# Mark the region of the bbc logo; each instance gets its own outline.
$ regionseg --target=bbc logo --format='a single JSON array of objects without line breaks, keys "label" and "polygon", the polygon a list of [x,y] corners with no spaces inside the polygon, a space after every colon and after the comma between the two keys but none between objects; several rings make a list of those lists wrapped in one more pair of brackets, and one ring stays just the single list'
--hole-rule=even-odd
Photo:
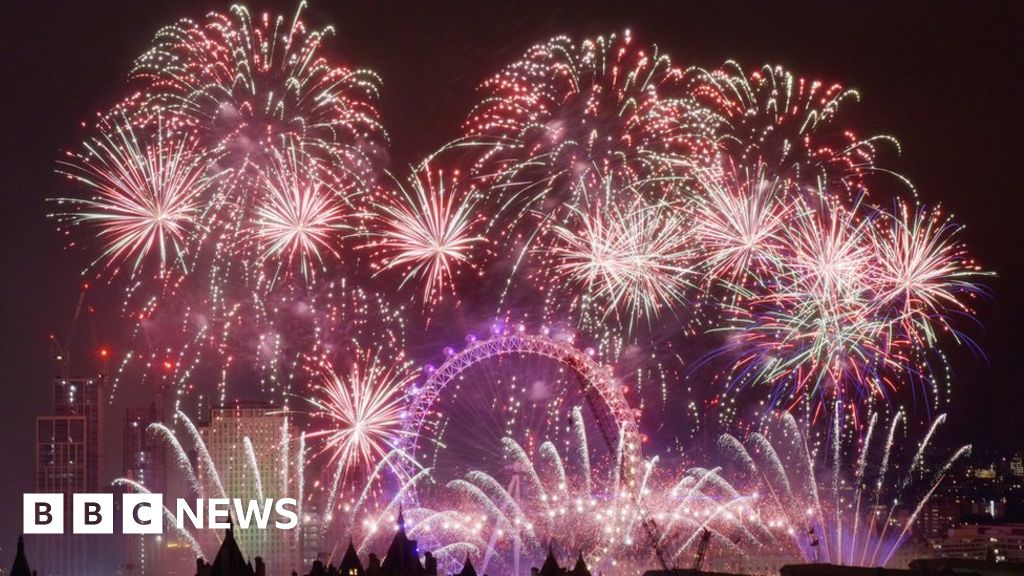
[{"label": "bbc logo", "polygon": [[[75,493],[72,497],[70,514],[73,534],[114,534],[114,508],[113,493]],[[23,533],[28,534],[63,534],[65,530],[65,494],[28,493],[23,496]],[[122,495],[122,534],[161,534],[163,529],[162,514],[163,506],[161,494],[135,494],[127,493]]]}]

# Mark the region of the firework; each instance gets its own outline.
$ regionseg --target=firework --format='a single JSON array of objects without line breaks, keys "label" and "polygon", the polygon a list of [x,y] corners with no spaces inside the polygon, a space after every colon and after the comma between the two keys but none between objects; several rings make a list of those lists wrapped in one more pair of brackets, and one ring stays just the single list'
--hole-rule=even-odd
[{"label": "firework", "polygon": [[143,116],[158,108],[172,112],[180,123],[200,132],[203,145],[232,155],[228,161],[237,168],[260,163],[265,150],[280,146],[294,147],[328,157],[347,172],[362,177],[373,177],[376,149],[387,141],[373,104],[379,93],[379,78],[370,71],[343,67],[327,58],[325,42],[333,33],[333,28],[312,29],[301,19],[306,2],[300,2],[294,16],[263,14],[254,19],[245,6],[233,5],[227,13],[211,12],[202,22],[185,19],[158,31],[149,49],[136,61],[131,77],[144,96]]},{"label": "firework", "polygon": [[830,188],[849,191],[852,198],[867,192],[867,176],[873,173],[890,173],[901,183],[909,185],[907,180],[876,165],[879,143],[886,143],[899,148],[896,140],[885,135],[861,139],[852,128],[839,124],[846,102],[860,100],[859,93],[836,82],[831,83],[801,77],[779,66],[765,66],[748,74],[737,62],[729,61],[722,67],[711,71],[695,68],[689,74],[690,88],[695,98],[719,120],[715,134],[716,147],[730,161],[744,165],[767,164],[775,176],[786,179],[797,186],[813,185],[819,178]]},{"label": "firework", "polygon": [[75,225],[85,225],[97,228],[96,237],[106,243],[99,259],[114,267],[128,261],[132,276],[151,258],[157,259],[158,275],[163,275],[173,266],[186,273],[191,265],[190,243],[199,226],[198,217],[205,193],[214,185],[219,174],[209,166],[216,162],[217,155],[204,152],[194,137],[184,135],[160,125],[153,132],[141,132],[135,129],[122,112],[101,121],[97,135],[86,142],[81,153],[69,152],[59,171],[95,194],[85,198],[59,198],[58,203],[73,206],[74,211],[53,215],[63,221]]},{"label": "firework", "polygon": [[706,283],[724,283],[733,287],[742,287],[778,272],[778,260],[784,240],[785,224],[793,207],[780,181],[763,164],[742,171],[734,166],[724,171],[702,171],[697,174],[700,192],[694,200],[697,206],[694,213],[693,232],[706,257],[703,273]]},{"label": "firework", "polygon": [[[695,468],[680,474],[658,469],[656,458],[644,464],[639,485],[626,487],[616,469],[592,464],[593,449],[589,441],[582,407],[570,410],[571,439],[561,451],[557,442],[547,441],[529,450],[508,436],[502,439],[502,467],[494,470],[471,470],[440,488],[422,490],[418,505],[406,511],[407,531],[422,542],[429,542],[442,563],[457,565],[468,554],[478,566],[502,573],[519,573],[520,566],[540,564],[549,550],[572,551],[585,557],[589,566],[605,572],[639,573],[649,568],[659,555],[664,562],[676,566],[683,554],[692,553],[701,534],[707,530],[717,545],[736,554],[776,544],[756,511],[756,499],[740,494],[715,470]],[[362,545],[367,546],[375,537],[370,533]]]},{"label": "firework", "polygon": [[[331,28],[310,28],[301,3],[294,16],[252,15],[242,6],[162,28],[131,71],[134,94],[101,115],[85,144],[59,167],[83,192],[61,200],[60,224],[93,229],[100,246],[93,271],[124,290],[123,313],[133,324],[129,349],[114,378],[153,384],[203,408],[228,404],[227,383],[254,383],[287,410],[303,402],[304,435],[282,431],[281,446],[299,445],[281,471],[321,523],[319,537],[352,535],[362,553],[380,546],[403,505],[408,530],[449,567],[469,556],[486,571],[515,574],[553,548],[572,549],[604,573],[641,571],[656,560],[675,568],[704,543],[735,556],[777,552],[840,563],[884,563],[904,539],[919,510],[962,448],[929,482],[909,521],[892,529],[890,453],[904,413],[896,409],[879,470],[873,470],[877,408],[902,405],[905,390],[937,385],[943,333],[964,342],[957,316],[971,316],[983,271],[970,259],[952,219],[868,178],[886,172],[877,146],[888,137],[861,138],[842,116],[857,92],[770,66],[749,73],[732,62],[716,69],[678,68],[658,48],[639,45],[629,32],[576,41],[562,36],[537,45],[484,82],[460,137],[410,170],[406,179],[381,180],[387,139],[375,108],[380,79],[325,56]],[[710,346],[694,367],[713,367],[707,394],[747,394],[754,411],[787,410],[740,439],[724,435],[719,444],[739,472],[694,461],[688,448],[646,460],[640,418],[653,403],[648,382],[660,382],[660,403],[699,413],[702,390],[675,377]],[[167,426],[153,427],[171,450],[189,492],[221,498],[238,490],[212,457],[195,425],[181,416],[182,440]],[[244,490],[266,496],[280,487],[262,468],[260,447],[247,437],[238,441]],[[441,338],[452,338],[465,318],[493,318],[462,347],[448,346],[438,367],[412,368],[416,354]],[[897,486],[909,487],[943,416],[939,416]],[[711,399],[703,408],[723,422],[740,410],[735,397]],[[852,476],[839,471],[851,437],[861,442]],[[196,551],[210,547],[207,534],[178,535]],[[508,318],[545,322],[534,334]],[[827,487],[816,472],[823,455],[830,468]],[[831,443],[815,445],[822,424]],[[656,428],[671,439],[673,421]],[[305,468],[324,470],[306,483]]]},{"label": "firework", "polygon": [[358,194],[347,194],[335,188],[332,175],[318,166],[315,160],[298,156],[293,149],[282,153],[274,152],[275,160],[267,173],[259,173],[264,192],[255,210],[253,234],[261,252],[258,261],[272,260],[287,269],[290,262],[297,262],[303,276],[308,279],[325,270],[325,255],[338,258],[342,230],[354,228],[346,222],[351,216],[353,198]]},{"label": "firework", "polygon": [[[551,265],[558,280],[550,285],[554,288],[563,287],[568,282],[569,292],[579,295],[584,307],[589,305],[604,311],[597,313],[597,322],[604,322],[613,314],[630,326],[639,319],[655,320],[666,309],[670,310],[686,301],[686,291],[692,287],[694,249],[687,233],[687,224],[679,213],[670,206],[647,203],[639,198],[628,204],[605,207],[600,204],[584,208],[571,207],[568,221],[552,226],[554,239],[550,248],[544,250],[544,262]],[[567,295],[552,300],[572,302],[572,297]]]},{"label": "firework", "polygon": [[621,35],[604,36],[577,42],[562,36],[530,48],[523,57],[481,85],[481,101],[465,123],[466,137],[495,144],[478,163],[477,171],[496,184],[514,218],[516,210],[547,206],[565,197],[569,187],[588,175],[605,175],[626,183],[656,176],[675,175],[688,170],[698,157],[703,163],[710,152],[709,125],[705,109],[692,104],[690,94],[684,89],[683,72],[655,47],[647,48],[637,45],[628,31]]},{"label": "firework", "polygon": [[356,360],[339,372],[325,365],[321,366],[323,373],[315,395],[308,400],[314,405],[315,430],[306,436],[322,445],[318,452],[329,454],[329,467],[340,471],[344,475],[365,478],[383,457],[397,449],[403,440],[403,417],[407,411],[405,396],[407,388],[417,375],[401,357],[389,356],[379,351],[356,351]]},{"label": "firework", "polygon": [[[892,461],[897,431],[906,418],[901,412],[893,417],[884,441],[878,443],[875,436],[879,418],[873,413],[864,432],[852,435],[852,443],[845,442],[840,422],[844,415],[837,411],[829,439],[832,447],[820,444],[788,414],[774,415],[761,431],[752,433],[745,444],[730,435],[723,435],[718,442],[723,454],[735,463],[757,491],[765,496],[762,511],[770,527],[785,535],[795,553],[806,561],[859,566],[885,566],[910,534],[910,530],[926,503],[955,462],[970,453],[970,445],[953,451],[924,484],[920,498],[907,504],[903,503],[915,478],[925,475],[924,456],[936,431],[945,421],[945,415],[938,416],[916,448],[911,463],[900,476],[895,473]],[[909,506],[910,514],[903,520],[898,519],[897,508],[900,504]],[[848,451],[854,458],[845,460]]]},{"label": "firework", "polygon": [[300,356],[311,352],[291,345],[324,332],[320,313],[292,314],[296,307],[307,308],[356,273],[358,258],[347,256],[365,217],[363,199],[375,188],[381,148],[387,141],[374,107],[379,82],[371,72],[347,68],[325,57],[325,43],[332,29],[311,29],[302,19],[303,3],[291,18],[266,14],[254,19],[243,6],[209,14],[203,21],[182,20],[157,32],[150,49],[138,59],[131,76],[136,92],[100,116],[95,135],[61,165],[61,171],[80,183],[93,196],[60,200],[75,209],[54,215],[65,223],[95,225],[106,244],[99,258],[114,275],[129,261],[132,282],[125,285],[124,315],[135,323],[133,334],[144,345],[128,354],[115,376],[115,385],[134,366],[186,393],[199,374],[219,383],[221,402],[229,374],[269,368],[258,376],[264,391],[287,394],[301,368]]},{"label": "firework", "polygon": [[772,404],[792,409],[805,403],[814,411],[836,404],[855,411],[877,399],[888,401],[907,383],[935,384],[929,358],[945,359],[934,351],[936,326],[944,326],[951,316],[969,309],[967,301],[979,291],[976,282],[984,274],[968,259],[953,238],[954,228],[942,228],[927,211],[911,218],[904,209],[894,215],[857,204],[847,205],[838,198],[821,193],[796,200],[787,227],[774,248],[771,282],[755,287],[737,287],[738,303],[727,305],[723,330],[731,336],[726,348],[736,359],[727,378],[734,384],[770,384]]},{"label": "firework", "polygon": [[380,237],[368,246],[379,251],[383,263],[382,270],[396,268],[404,270],[403,284],[416,277],[423,285],[423,302],[437,302],[449,290],[454,290],[454,278],[461,267],[473,268],[477,260],[473,257],[486,241],[479,235],[480,219],[473,205],[474,189],[464,190],[457,173],[448,177],[442,172],[433,173],[426,163],[409,178],[410,191],[396,181],[397,193],[378,203],[376,207],[378,214],[374,235]]},{"label": "firework", "polygon": [[976,280],[986,274],[967,256],[965,248],[957,238],[960,228],[937,210],[913,209],[901,202],[893,213],[884,213],[880,219],[875,245],[877,257],[873,271],[873,282],[879,286],[878,299],[895,308],[893,313],[908,338],[923,345],[934,345],[939,330],[953,332],[950,321],[953,311],[971,315],[968,300],[981,290]]}]

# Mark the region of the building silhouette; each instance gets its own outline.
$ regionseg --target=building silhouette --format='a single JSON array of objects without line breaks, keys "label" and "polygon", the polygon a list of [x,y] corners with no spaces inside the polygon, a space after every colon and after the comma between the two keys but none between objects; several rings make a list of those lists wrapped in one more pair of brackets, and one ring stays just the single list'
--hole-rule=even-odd
[{"label": "building silhouette", "polygon": [[[339,565],[326,564],[321,560],[314,560],[306,576],[438,576],[438,564],[431,552],[424,552],[421,559],[417,541],[409,538],[406,531],[404,515],[400,509],[397,521],[397,529],[382,561],[375,553],[368,554],[364,565],[350,539]],[[273,572],[259,555],[251,562],[247,561],[237,538],[238,531],[233,526],[226,531],[225,536],[213,562],[208,564],[203,558],[197,559],[195,576],[287,576],[288,572],[281,574]],[[541,568],[532,568],[532,576],[592,576],[580,552],[572,568],[563,568],[558,562],[551,548]],[[479,576],[468,555],[459,572],[449,576]],[[291,570],[291,576],[298,576],[298,572]]]},{"label": "building silhouette", "polygon": [[266,576],[266,567],[261,557],[257,556],[252,563],[247,562],[239,547],[232,527],[227,529],[224,538],[212,564],[206,562],[201,558],[196,559],[196,576]]},{"label": "building silhouette", "polygon": [[35,576],[35,572],[32,571],[28,562],[25,552],[24,537],[19,535],[17,546],[17,551],[9,576]]},{"label": "building silhouette", "polygon": [[[438,563],[430,551],[424,552],[421,563],[417,540],[410,539],[407,535],[403,513],[400,510],[397,521],[397,529],[382,561],[373,553],[368,554],[366,566],[362,563],[351,541],[351,539],[338,567],[331,564],[325,566],[321,560],[314,561],[311,570],[304,576],[438,576]],[[578,554],[576,561],[572,568],[561,567],[551,548],[541,568],[531,568],[531,576],[592,576],[582,554]],[[460,571],[449,576],[479,576],[468,554]]]},{"label": "building silhouette", "polygon": [[388,549],[380,568],[380,576],[434,576],[438,573],[436,561],[430,552],[426,552],[424,563],[420,562],[417,541],[409,538],[406,533],[404,514],[400,509],[397,520],[397,530]]},{"label": "building silhouette", "polygon": [[548,554],[543,564],[539,569],[535,567],[531,569],[531,576],[592,576],[584,560],[581,552],[578,554],[577,559],[572,569],[560,566],[554,554],[552,547],[549,547]]},{"label": "building silhouette", "polygon": [[477,576],[477,573],[470,557],[467,555],[462,568],[455,576]]}]

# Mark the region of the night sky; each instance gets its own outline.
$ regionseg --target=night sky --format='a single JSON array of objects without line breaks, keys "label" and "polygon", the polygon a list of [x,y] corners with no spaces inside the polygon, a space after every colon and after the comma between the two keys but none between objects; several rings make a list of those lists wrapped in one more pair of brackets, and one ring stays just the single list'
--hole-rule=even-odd
[{"label": "night sky", "polygon": [[[781,64],[802,75],[837,80],[862,91],[862,103],[845,108],[847,120],[860,126],[860,134],[891,133],[903,143],[902,157],[884,156],[881,163],[911,178],[928,204],[941,203],[967,226],[964,238],[981,264],[999,275],[988,283],[994,296],[978,305],[979,326],[964,326],[988,358],[951,347],[955,376],[949,428],[957,430],[957,441],[987,448],[1021,448],[1024,405],[1019,368],[1024,357],[1021,306],[1021,259],[1023,170],[1024,20],[1011,3],[937,2],[750,3],[542,2],[531,4],[488,2],[350,2],[315,0],[305,19],[335,25],[338,33],[329,44],[342,62],[376,71],[385,79],[381,114],[392,141],[391,166],[399,170],[453,137],[474,101],[474,86],[534,44],[556,34],[591,35],[631,29],[640,43],[655,43],[681,66],[714,66],[733,58],[749,69],[764,63]],[[53,173],[58,153],[83,139],[81,123],[124,93],[127,73],[158,27],[183,16],[201,17],[208,9],[225,5],[208,2],[3,2],[0,164],[2,261],[0,280],[0,435],[4,440],[0,480],[0,562],[7,563],[21,519],[20,494],[32,490],[34,417],[47,411],[53,373],[48,334],[65,335],[71,322],[88,253],[66,249],[47,213],[46,198],[72,193],[66,182]],[[117,291],[100,289],[88,299],[97,312],[77,325],[78,354],[112,338],[103,328],[116,318]],[[254,13],[270,6],[291,15],[295,4],[252,2]],[[108,471],[120,466],[119,445],[108,443]]]}]

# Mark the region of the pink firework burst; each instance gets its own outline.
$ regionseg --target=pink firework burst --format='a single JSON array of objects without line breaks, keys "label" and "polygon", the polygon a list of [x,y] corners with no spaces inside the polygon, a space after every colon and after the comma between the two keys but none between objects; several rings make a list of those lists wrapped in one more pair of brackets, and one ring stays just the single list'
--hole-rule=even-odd
[{"label": "pink firework burst", "polygon": [[58,170],[93,193],[89,198],[57,198],[58,203],[73,206],[73,211],[54,215],[63,221],[98,227],[97,237],[106,243],[98,259],[115,268],[123,262],[130,262],[133,275],[152,256],[156,258],[161,277],[172,264],[185,272],[189,267],[190,243],[199,226],[198,214],[207,192],[220,175],[208,169],[216,158],[200,149],[195,138],[165,128],[158,124],[155,130],[134,127],[126,116],[116,113],[101,122],[97,136],[86,141],[81,152],[69,152]]},{"label": "pink firework burst", "polygon": [[396,181],[397,192],[375,203],[374,233],[375,239],[370,245],[379,255],[381,270],[398,269],[404,272],[403,283],[416,280],[422,283],[424,303],[435,303],[449,292],[454,292],[456,276],[464,270],[471,270],[478,265],[474,258],[481,253],[486,242],[481,233],[481,221],[474,208],[475,190],[461,182],[458,172],[447,175],[424,165],[413,173],[408,180],[408,189]]},{"label": "pink firework burst", "polygon": [[306,436],[320,443],[319,453],[328,455],[331,466],[337,466],[344,476],[361,475],[365,477],[390,452],[398,448],[403,434],[403,417],[407,409],[406,392],[409,385],[415,381],[417,374],[404,359],[402,353],[395,355],[378,350],[374,352],[356,349],[352,362],[335,368],[326,363],[320,364],[321,378],[309,400],[315,408],[313,414],[317,429]]}]

